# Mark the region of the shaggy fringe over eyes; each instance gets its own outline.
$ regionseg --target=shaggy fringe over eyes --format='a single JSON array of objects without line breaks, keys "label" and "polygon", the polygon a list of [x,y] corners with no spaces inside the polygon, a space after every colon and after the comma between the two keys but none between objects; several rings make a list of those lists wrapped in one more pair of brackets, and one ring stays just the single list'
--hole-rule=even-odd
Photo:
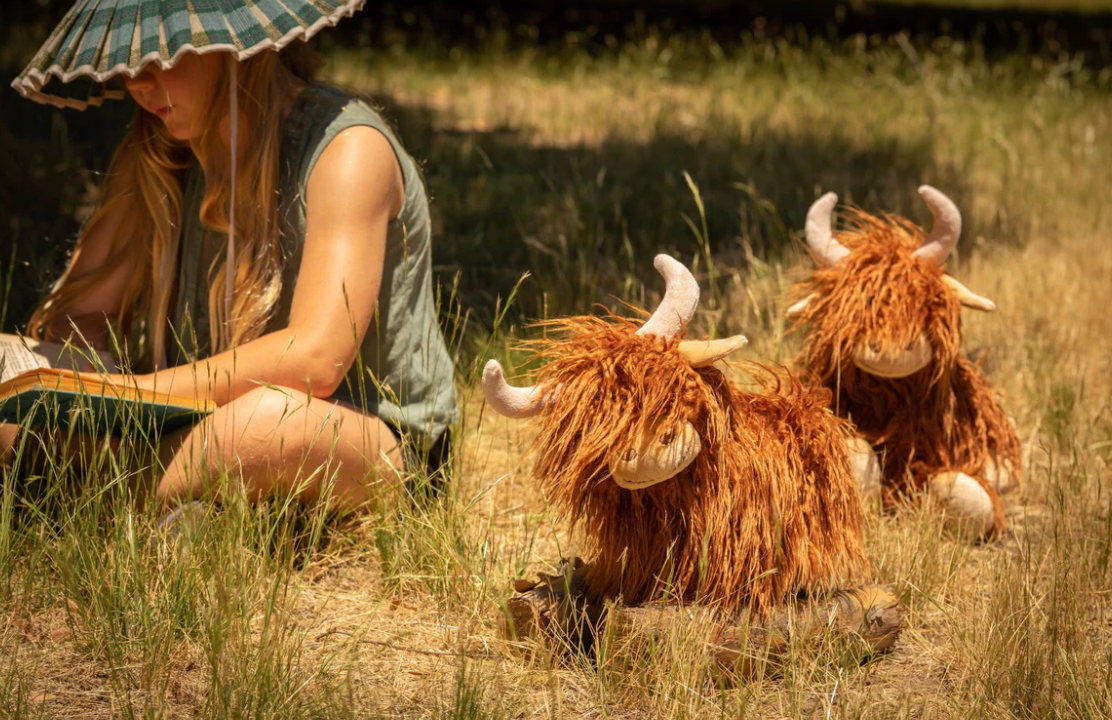
[{"label": "shaggy fringe over eyes", "polygon": [[817,293],[797,322],[810,325],[807,341],[807,365],[827,385],[851,364],[853,351],[858,342],[869,342],[878,350],[899,350],[916,341],[920,333],[926,334],[934,351],[933,373],[925,380],[934,384],[941,379],[940,368],[954,364],[958,356],[960,337],[960,304],[955,294],[941,282],[942,269],[912,256],[925,239],[921,230],[904,218],[893,216],[876,217],[852,208],[847,211],[849,229],[838,235],[838,240],[852,252],[833,267],[816,267],[802,294]]},{"label": "shaggy fringe over eyes", "polygon": [[[938,472],[955,469],[981,479],[990,456],[1010,464],[1014,473],[1019,474],[1021,450],[1015,430],[978,369],[960,355],[960,304],[955,293],[942,282],[942,269],[912,256],[924,239],[922,230],[901,216],[876,217],[853,208],[848,211],[849,228],[836,238],[852,252],[834,267],[817,267],[809,281],[798,286],[798,295],[817,293],[796,324],[806,326],[805,365],[834,396],[834,411],[854,422],[860,434],[882,454],[885,499],[890,505],[908,490],[919,490]],[[851,360],[857,342],[873,342],[878,349],[898,349],[913,341],[923,331],[934,349],[931,364],[907,378],[885,379],[860,371]],[[996,492],[988,489],[998,512],[998,524],[1002,523]]]},{"label": "shaggy fringe over eyes", "polygon": [[[859,501],[843,444],[847,429],[828,411],[829,393],[823,389],[809,390],[787,374],[753,366],[761,392],[745,392],[712,367],[693,369],[678,352],[678,340],[636,336],[637,325],[621,318],[576,317],[545,323],[553,337],[528,344],[548,362],[538,374],[549,404],[539,418],[537,475],[543,490],[559,514],[584,531],[591,568],[587,593],[596,600],[620,597],[629,605],[669,597],[702,602],[732,614],[747,604],[755,612],[764,613],[791,594],[840,588],[866,571]],[[610,475],[606,459],[629,445],[646,425],[662,421],[673,426],[689,421],[699,433],[703,449],[692,464],[674,478],[635,492],[618,486]]]}]

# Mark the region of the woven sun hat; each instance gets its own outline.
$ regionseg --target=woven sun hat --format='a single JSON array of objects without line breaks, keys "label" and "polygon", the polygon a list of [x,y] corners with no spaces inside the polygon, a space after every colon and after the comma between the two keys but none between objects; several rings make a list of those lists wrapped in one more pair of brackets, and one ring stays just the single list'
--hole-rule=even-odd
[{"label": "woven sun hat", "polygon": [[367,0],[78,0],[12,86],[26,98],[50,105],[80,109],[101,105],[105,99],[121,99],[126,95],[123,78],[137,76],[149,63],[156,63],[164,70],[170,69],[185,53],[234,52],[240,61],[267,49],[279,50],[297,39],[308,39],[321,29],[333,25],[361,9]]}]

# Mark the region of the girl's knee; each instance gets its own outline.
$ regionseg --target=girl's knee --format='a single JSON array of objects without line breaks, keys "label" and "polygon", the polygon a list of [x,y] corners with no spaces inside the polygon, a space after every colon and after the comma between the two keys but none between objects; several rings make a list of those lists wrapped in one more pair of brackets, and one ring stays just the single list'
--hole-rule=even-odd
[{"label": "girl's knee", "polygon": [[282,388],[256,387],[225,406],[221,410],[234,416],[234,425],[259,430],[272,430],[297,421],[302,421],[308,406],[313,400],[303,393]]},{"label": "girl's knee", "polygon": [[195,427],[174,447],[167,447],[167,455],[172,454],[156,487],[156,497],[163,507],[202,496],[210,483],[220,483],[222,477],[242,479],[250,495],[269,492],[287,476],[299,472],[304,459],[311,456],[317,461],[324,461],[318,454],[331,453],[343,413],[332,413],[332,404],[292,390],[258,387],[222,406],[201,425]]},{"label": "girl's knee", "polygon": [[321,436],[329,436],[328,428],[330,423],[339,421],[339,415],[334,419],[328,411],[331,407],[327,402],[294,390],[258,387],[244,394],[218,411],[224,414],[223,421],[215,421],[216,442],[226,448],[234,448],[240,458],[261,453],[273,460],[280,455],[295,455],[309,450]]},{"label": "girl's knee", "polygon": [[157,483],[155,491],[155,498],[159,507],[164,509],[171,508],[194,498],[195,490],[193,485],[185,482],[185,478],[177,475],[163,475]]}]

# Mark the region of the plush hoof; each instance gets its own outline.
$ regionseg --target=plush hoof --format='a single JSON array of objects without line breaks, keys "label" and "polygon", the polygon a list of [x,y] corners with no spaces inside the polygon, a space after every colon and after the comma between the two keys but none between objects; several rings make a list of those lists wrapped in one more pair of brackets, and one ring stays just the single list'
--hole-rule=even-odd
[{"label": "plush hoof", "polygon": [[1014,490],[1018,487],[1018,479],[1011,463],[1005,460],[998,462],[995,457],[990,457],[985,465],[984,478],[989,485],[995,489],[998,494],[1005,494]]},{"label": "plush hoof", "polygon": [[868,442],[860,437],[852,437],[845,440],[845,445],[852,469],[858,483],[859,494],[864,502],[871,503],[878,499],[881,493],[881,468],[876,453]]},{"label": "plush hoof", "polygon": [[956,471],[949,471],[933,476],[929,483],[929,492],[933,501],[944,513],[947,527],[969,537],[979,539],[987,537],[996,529],[996,514],[992,500],[988,492],[972,476]]}]

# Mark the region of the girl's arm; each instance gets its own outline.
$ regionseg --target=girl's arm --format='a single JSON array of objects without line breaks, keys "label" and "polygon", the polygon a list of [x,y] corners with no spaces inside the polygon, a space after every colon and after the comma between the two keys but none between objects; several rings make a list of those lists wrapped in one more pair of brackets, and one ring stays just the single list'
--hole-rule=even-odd
[{"label": "girl's arm", "polygon": [[197,363],[168,369],[126,381],[145,388],[225,403],[264,383],[300,390],[317,397],[328,397],[339,387],[352,363],[373,318],[382,278],[388,223],[400,212],[404,198],[404,182],[398,161],[388,140],[374,128],[360,126],[348,129],[329,143],[310,175],[306,200],[306,237],[288,326]]}]

